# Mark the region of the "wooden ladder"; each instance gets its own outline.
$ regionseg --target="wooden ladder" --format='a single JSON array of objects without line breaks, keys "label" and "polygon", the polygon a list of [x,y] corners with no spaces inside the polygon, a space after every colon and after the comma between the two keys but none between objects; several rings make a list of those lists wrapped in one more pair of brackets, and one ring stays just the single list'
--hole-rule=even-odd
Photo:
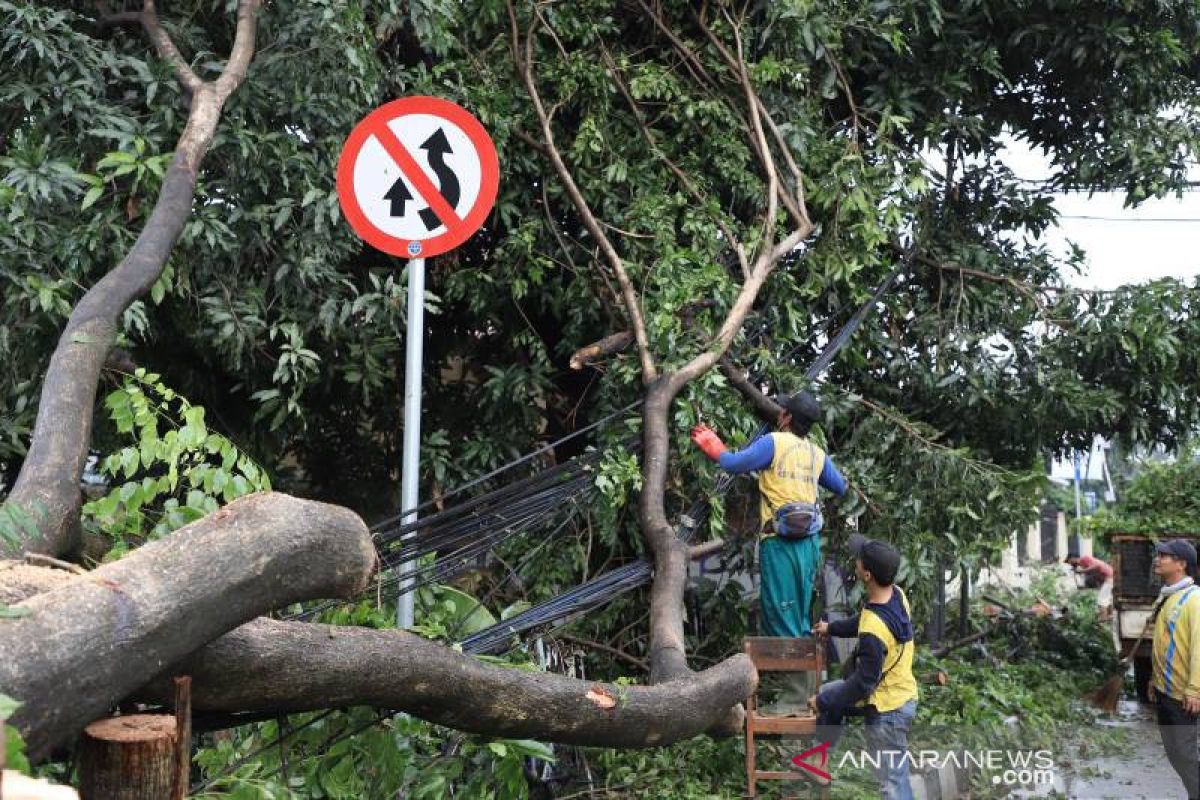
[{"label": "wooden ladder", "polygon": [[[803,771],[765,771],[757,769],[756,738],[763,736],[814,736],[816,728],[816,717],[811,715],[785,717],[759,713],[756,694],[752,694],[747,701],[745,725],[745,739],[748,798],[756,798],[758,781],[777,780],[785,781],[810,780],[818,786],[815,776]],[[769,672],[814,672],[819,677],[823,669],[823,649],[816,638],[751,637],[744,640],[744,650],[751,659],[760,675]],[[828,787],[820,786],[820,799],[828,800]]]}]

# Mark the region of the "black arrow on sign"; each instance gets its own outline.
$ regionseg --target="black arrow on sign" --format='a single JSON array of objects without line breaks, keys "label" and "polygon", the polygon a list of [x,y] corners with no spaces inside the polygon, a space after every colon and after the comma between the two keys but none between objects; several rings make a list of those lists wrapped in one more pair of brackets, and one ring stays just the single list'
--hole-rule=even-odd
[{"label": "black arrow on sign", "polygon": [[[456,174],[445,162],[445,155],[453,152],[442,128],[440,128],[419,147],[428,151],[428,162],[439,182],[439,191],[449,206],[455,209],[460,198],[460,186]],[[428,231],[440,226],[441,222],[435,212],[429,207],[419,213]]]},{"label": "black arrow on sign", "polygon": [[413,199],[412,195],[409,191],[402,178],[398,178],[385,195],[383,198],[391,201],[390,208],[390,216],[395,217],[404,217],[405,203]]}]

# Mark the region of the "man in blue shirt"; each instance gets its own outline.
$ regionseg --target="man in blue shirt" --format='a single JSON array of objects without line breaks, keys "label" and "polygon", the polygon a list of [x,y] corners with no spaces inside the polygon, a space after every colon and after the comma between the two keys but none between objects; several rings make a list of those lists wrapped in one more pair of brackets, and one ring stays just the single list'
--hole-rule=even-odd
[{"label": "man in blue shirt", "polygon": [[[807,391],[782,399],[777,432],[761,436],[741,451],[729,452],[715,432],[702,424],[693,429],[691,439],[724,470],[733,473],[758,472],[761,501],[762,538],[759,547],[761,626],[763,635],[795,638],[810,635],[813,586],[821,566],[820,535],[823,519],[819,509],[818,485],[840,496],[846,492],[847,483],[825,452],[808,438],[811,427],[823,417],[817,400]],[[804,524],[788,526],[787,520],[795,520],[794,509]]]}]

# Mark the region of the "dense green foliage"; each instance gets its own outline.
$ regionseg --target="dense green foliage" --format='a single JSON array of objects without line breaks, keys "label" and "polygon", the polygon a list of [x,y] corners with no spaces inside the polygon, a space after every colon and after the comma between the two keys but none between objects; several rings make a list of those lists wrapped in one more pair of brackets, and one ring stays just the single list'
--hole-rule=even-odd
[{"label": "dense green foliage", "polygon": [[[1186,317],[1187,292],[1171,282],[1109,296],[1062,292],[1062,269],[1035,238],[1054,218],[1043,188],[1024,185],[998,161],[1005,130],[1050,154],[1059,186],[1127,189],[1132,200],[1177,189],[1193,140],[1194,9],[1179,2],[1138,11],[1118,3],[969,3],[953,11],[922,3],[849,4],[833,8],[792,1],[740,20],[754,81],[805,171],[809,204],[821,229],[812,246],[772,277],[756,316],[765,336],[734,354],[788,389],[797,374],[771,358],[803,342],[794,362],[802,366],[817,343],[813,327],[862,296],[894,262],[893,241],[907,228],[922,242],[922,259],[833,371],[829,382],[942,432],[946,443],[1009,469],[1026,470],[1048,449],[1081,442],[1095,430],[1170,443],[1191,425],[1194,322]],[[312,4],[267,10],[251,81],[234,97],[203,170],[195,214],[160,283],[127,315],[126,338],[138,361],[199,404],[288,487],[349,503],[370,516],[394,506],[404,292],[398,264],[362,248],[341,222],[331,184],[335,157],[348,128],[376,102],[424,91],[460,100],[493,130],[505,169],[497,211],[476,241],[431,265],[426,485],[445,488],[636,393],[631,362],[619,358],[602,375],[565,371],[566,354],[622,324],[577,219],[540,154],[525,141],[537,129],[513,69],[503,4]],[[0,98],[5,295],[0,351],[14,367],[1,378],[0,454],[11,479],[34,411],[40,367],[74,298],[121,257],[151,206],[162,165],[182,122],[179,88],[136,29],[99,28],[77,10],[7,2],[2,54],[10,76]],[[611,225],[645,301],[653,345],[668,360],[687,358],[702,342],[679,313],[701,298],[717,300],[692,318],[706,328],[731,297],[718,220],[750,239],[762,191],[731,76],[686,8],[663,12],[709,78],[695,79],[645,15],[591,1],[542,15],[551,31],[536,38],[537,79],[556,112],[559,143],[598,215]],[[175,9],[164,21],[203,74],[229,41],[231,20],[221,4],[194,2]],[[695,386],[688,400],[728,430],[745,430],[742,404],[713,377]],[[898,516],[932,532],[946,527],[940,503],[918,495]],[[831,441],[844,452],[865,412],[836,419]],[[992,522],[994,481],[962,506]],[[878,459],[872,440],[860,474],[919,470]],[[705,202],[685,192],[658,154],[691,174]],[[729,21],[714,12],[709,23],[727,45],[734,41]],[[922,157],[931,149],[950,158],[950,175]],[[995,276],[985,281],[953,271],[961,266]],[[640,107],[636,115],[618,90],[617,79]],[[642,146],[640,116],[657,146]],[[960,511],[963,532],[979,525]]]},{"label": "dense green foliage", "polygon": [[1122,533],[1167,536],[1174,534],[1194,534],[1200,531],[1200,462],[1191,448],[1185,448],[1173,461],[1163,462],[1147,460],[1122,494],[1118,503],[1104,508],[1081,521],[1081,530],[1097,537]]},{"label": "dense green foliage", "polygon": [[112,538],[117,544],[108,555],[115,557],[124,553],[130,544],[162,536],[218,509],[220,505],[252,492],[270,490],[270,482],[263,470],[221,434],[208,432],[204,407],[194,406],[160,381],[160,376],[139,368],[105,398],[104,404],[118,433],[126,435],[131,443],[109,454],[100,465],[101,473],[114,485],[106,494],[86,504],[82,512],[87,529]]},{"label": "dense green foliage", "polygon": [[[738,272],[721,226],[754,244],[765,195],[735,74],[705,34],[744,50],[750,76],[801,169],[817,233],[772,275],[732,356],[774,390],[793,390],[818,348],[894,266],[905,242],[917,241],[920,254],[818,387],[828,410],[821,437],[861,491],[840,507],[871,533],[895,539],[909,556],[903,578],[923,619],[940,565],[972,569],[1033,516],[1046,452],[1087,446],[1097,432],[1133,444],[1178,446],[1195,428],[1200,321],[1190,312],[1197,288],[1169,280],[1104,294],[1066,288],[1083,254],[1057,259],[1038,238],[1054,223],[1051,189],[1123,189],[1131,203],[1181,190],[1196,152],[1200,13],[1194,3],[1052,0],[777,2],[710,11],[703,24],[689,3],[665,4],[658,21],[636,4],[587,1],[515,9],[521,39],[532,29],[536,83],[554,114],[554,136],[582,191],[616,242],[643,300],[651,346],[668,367],[696,354],[732,301]],[[429,264],[421,495],[427,498],[640,397],[635,359],[624,353],[589,371],[568,370],[570,352],[626,325],[592,241],[547,162],[527,94],[516,76],[506,6],[497,0],[267,3],[249,80],[231,100],[201,172],[193,216],[160,281],[126,315],[121,345],[156,379],[108,373],[94,447],[119,485],[89,507],[89,519],[120,543],[159,534],[247,489],[267,485],[350,506],[370,519],[396,510],[405,299],[402,265],[363,246],[342,222],[333,190],[335,158],[350,127],[379,102],[422,92],[462,102],[492,131],[504,169],[496,211],[471,243]],[[183,125],[185,96],[138,29],[103,26],[79,3],[0,0],[0,283],[0,479],[11,484],[26,446],[45,363],[73,303],[126,253],[152,208],[164,164]],[[630,503],[641,484],[636,455],[619,447],[641,426],[636,414],[601,431],[600,497],[566,545],[542,550],[493,606],[545,598],[643,552]],[[709,487],[714,470],[687,445],[686,432],[701,414],[736,447],[756,425],[741,400],[715,372],[691,384],[673,410],[677,453],[667,490],[673,511]],[[201,77],[213,75],[233,35],[225,0],[185,0],[163,10],[164,23]],[[696,593],[688,643],[700,665],[737,650],[749,603],[730,585]],[[645,656],[644,596],[636,593],[575,624],[576,633]],[[389,727],[356,752],[374,758],[406,735],[412,740],[387,768],[389,785],[416,786],[407,765],[432,753],[430,729]],[[1055,175],[1047,184],[1028,184],[1003,164],[1003,147],[1014,140],[1047,154]],[[509,757],[473,743],[437,764],[456,763],[461,787]],[[713,514],[715,533],[738,533],[750,502],[739,490]],[[694,746],[700,774],[735,761],[706,743],[664,750],[667,760]],[[315,740],[302,770],[329,794]],[[155,407],[176,422],[145,434]],[[836,547],[842,528],[833,513],[829,541]],[[216,767],[246,744],[210,756]],[[498,579],[483,570],[481,591]]]}]

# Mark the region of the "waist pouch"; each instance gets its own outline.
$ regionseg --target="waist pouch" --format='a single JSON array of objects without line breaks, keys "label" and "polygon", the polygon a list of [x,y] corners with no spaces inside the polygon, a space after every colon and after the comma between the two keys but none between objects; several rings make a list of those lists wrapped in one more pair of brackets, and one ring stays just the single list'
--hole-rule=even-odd
[{"label": "waist pouch", "polygon": [[819,505],[815,503],[795,502],[783,505],[774,512],[773,521],[773,528],[776,535],[788,539],[804,539],[819,532],[823,525],[823,517]]}]

